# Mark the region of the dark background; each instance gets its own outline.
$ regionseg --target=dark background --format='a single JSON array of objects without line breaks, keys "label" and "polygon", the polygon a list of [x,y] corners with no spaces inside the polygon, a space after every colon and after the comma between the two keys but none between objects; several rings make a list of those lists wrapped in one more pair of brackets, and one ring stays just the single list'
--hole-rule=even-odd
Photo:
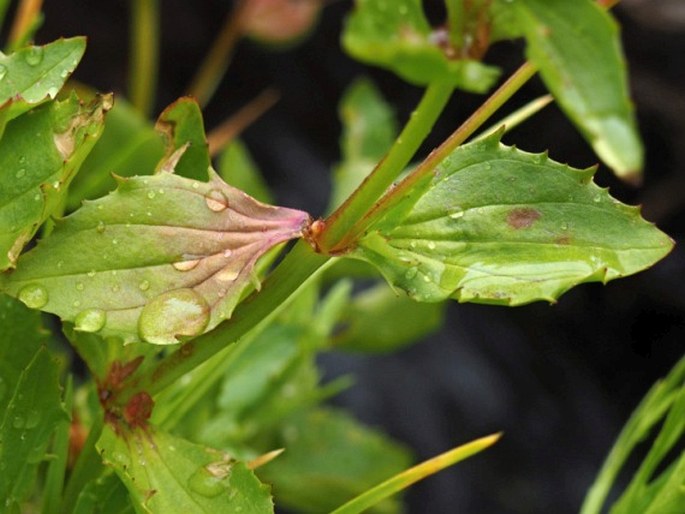
[{"label": "dark background", "polygon": [[[358,376],[357,386],[336,399],[369,424],[381,426],[425,458],[476,437],[502,430],[506,434],[497,446],[482,455],[415,486],[408,495],[410,513],[556,513],[575,512],[620,427],[651,384],[666,373],[683,352],[685,309],[685,259],[678,245],[669,257],[647,272],[606,285],[583,285],[564,295],[556,305],[538,304],[512,309],[474,305],[450,305],[445,329],[428,340],[394,355],[379,357],[335,355],[323,359],[327,379],[350,372]],[[330,167],[339,159],[337,104],[345,88],[361,74],[375,79],[403,122],[422,93],[382,70],[366,68],[344,56],[338,44],[343,17],[352,1],[331,1],[313,34],[300,47],[273,53],[248,40],[240,43],[228,74],[205,113],[208,129],[218,124],[266,87],[275,86],[281,93],[280,103],[244,133],[244,139],[277,195],[279,203],[321,214],[327,203]],[[611,185],[614,196],[628,203],[643,203],[645,215],[678,241],[683,231],[685,190],[685,4],[681,0],[626,0],[614,11],[622,23],[634,97],[647,152],[644,187],[636,190],[619,185],[602,166],[596,178],[601,185]],[[128,62],[128,2],[62,0],[45,2],[46,21],[36,40],[42,44],[62,35],[87,34],[90,46],[75,77],[104,91],[125,92]],[[156,115],[183,92],[231,5],[228,0],[162,0],[162,59]],[[584,168],[598,160],[554,105],[504,139],[529,151],[549,150],[553,159]],[[478,96],[460,94],[455,96],[422,152],[440,143],[482,100]],[[499,44],[491,49],[486,59],[503,67],[505,76],[521,63],[521,44]],[[515,97],[507,111],[544,92],[541,82],[534,80]],[[439,19],[440,1],[426,1],[430,14]]]}]

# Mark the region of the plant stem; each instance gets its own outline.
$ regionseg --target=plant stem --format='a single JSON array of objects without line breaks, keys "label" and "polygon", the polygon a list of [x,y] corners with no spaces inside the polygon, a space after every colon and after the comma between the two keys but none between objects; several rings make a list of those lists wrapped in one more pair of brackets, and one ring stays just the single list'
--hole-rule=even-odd
[{"label": "plant stem", "polygon": [[8,39],[8,48],[15,49],[21,44],[27,32],[33,28],[40,15],[42,4],[42,0],[22,0],[17,8]]},{"label": "plant stem", "polygon": [[133,383],[121,396],[120,403],[124,404],[136,391],[144,391],[153,396],[178,379],[198,366],[229,345],[237,341],[260,323],[266,321],[279,312],[280,308],[284,307],[287,299],[298,289],[320,268],[331,258],[317,253],[304,240],[300,240],[265,281],[260,292],[254,294],[238,305],[231,318],[213,330],[183,345],[177,350],[164,358],[148,373],[137,382]]},{"label": "plant stem", "polygon": [[386,194],[355,226],[351,228],[345,238],[346,242],[353,242],[370,226],[380,219],[384,214],[400,200],[407,195],[416,184],[431,174],[437,165],[476,131],[517,91],[536,73],[537,69],[533,64],[526,62],[503,84],[446,140],[437,148],[430,153],[428,157],[391,191]]},{"label": "plant stem", "polygon": [[246,7],[246,1],[239,1],[234,9],[228,14],[220,31],[211,48],[195,75],[188,89],[188,94],[196,98],[202,108],[207,105],[229,66],[234,47],[242,35],[242,20]]},{"label": "plant stem", "polygon": [[129,72],[129,91],[131,102],[138,111],[146,117],[150,116],[154,103],[156,84],[158,73],[159,41],[159,0],[131,0],[131,68]]},{"label": "plant stem", "polygon": [[350,240],[348,233],[354,225],[375,203],[405,168],[427,135],[449,99],[454,89],[452,84],[445,82],[436,82],[428,86],[419,104],[388,153],[372,172],[354,192],[325,222],[326,227],[316,242],[323,253],[333,253],[339,248],[344,248],[346,242]]},{"label": "plant stem", "polygon": [[465,23],[464,3],[463,0],[446,0],[445,4],[447,12],[447,22],[450,42],[455,48],[461,50],[463,41],[463,35]]},{"label": "plant stem", "polygon": [[255,98],[210,132],[207,136],[210,156],[215,157],[237,136],[246,128],[254,122],[275,104],[276,104],[280,96],[276,90],[272,89],[266,89]]}]

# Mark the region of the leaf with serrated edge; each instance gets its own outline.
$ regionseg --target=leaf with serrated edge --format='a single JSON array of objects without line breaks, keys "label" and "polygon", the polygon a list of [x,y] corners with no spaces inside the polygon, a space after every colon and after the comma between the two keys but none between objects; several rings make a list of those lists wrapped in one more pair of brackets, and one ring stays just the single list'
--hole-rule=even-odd
[{"label": "leaf with serrated edge", "polygon": [[208,170],[211,164],[201,110],[196,100],[189,97],[179,99],[165,109],[160,116],[155,126],[156,130],[166,137],[167,150],[165,158],[162,162],[162,167],[175,152],[185,145],[189,145],[174,166],[175,173],[180,176],[206,181],[208,177]]},{"label": "leaf with serrated edge", "polygon": [[61,402],[61,393],[58,380],[59,366],[45,347],[47,339],[42,330],[39,314],[31,311],[15,300],[0,294],[0,322],[2,326],[0,333],[0,478],[0,496],[3,506],[12,512],[11,506],[26,499],[32,491],[39,465],[46,456],[46,450],[56,426],[67,418]]},{"label": "leaf with serrated edge", "polygon": [[97,445],[105,464],[112,467],[127,487],[139,511],[164,514],[175,512],[209,513],[216,514],[241,512],[253,514],[273,513],[273,506],[268,487],[262,484],[244,464],[233,460],[225,453],[198,445],[150,427],[133,431],[122,428],[117,433],[107,425]]},{"label": "leaf with serrated edge", "polygon": [[451,81],[459,88],[474,92],[486,92],[500,75],[497,69],[474,60],[457,59],[449,56],[439,45],[448,38],[446,31],[433,31],[424,15],[420,0],[357,0],[355,9],[348,18],[343,37],[343,45],[346,51],[355,58],[363,62],[390,69],[406,81],[418,85],[426,85],[437,80]]},{"label": "leaf with serrated edge", "polygon": [[[241,295],[254,279],[252,271],[258,257],[277,244],[299,236],[310,220],[306,212],[263,204],[226,184],[213,171],[209,182],[200,182],[167,173],[120,180],[119,188],[108,196],[85,204],[82,208],[58,223],[54,232],[21,258],[18,268],[5,276],[3,287],[11,294],[25,300],[30,306],[58,314],[64,320],[74,322],[77,330],[97,332],[104,337],[119,336],[126,342],[141,340],[156,344],[175,344],[178,336],[194,336],[212,328],[230,316]],[[29,293],[41,290],[45,293],[37,303]]]},{"label": "leaf with serrated edge", "polygon": [[0,141],[0,271],[14,266],[17,258],[25,244],[31,239],[42,222],[48,218],[61,203],[69,183],[102,131],[105,113],[111,104],[111,96],[100,97],[88,105],[82,106],[77,98],[73,95],[66,100],[41,106],[12,121],[8,126],[4,136]]},{"label": "leaf with serrated edge", "polygon": [[85,50],[86,42],[82,36],[68,39],[61,39],[47,45],[27,47],[8,55],[0,54],[0,138],[6,123],[48,99],[54,99],[79,62]]},{"label": "leaf with serrated edge", "polygon": [[102,135],[84,162],[69,189],[67,201],[68,212],[76,210],[84,199],[94,199],[103,196],[116,188],[116,182],[113,173],[119,176],[152,175],[164,153],[164,144],[162,135],[157,132],[149,121],[124,99],[119,96],[114,99],[113,107],[108,113],[104,129]]},{"label": "leaf with serrated edge", "polygon": [[621,47],[617,23],[593,0],[519,0],[512,4],[527,41],[527,52],[530,60],[539,67],[541,76],[563,109],[593,147],[598,156],[622,178],[631,181],[639,181],[643,162],[643,150],[628,92],[626,67]]},{"label": "leaf with serrated edge", "polygon": [[382,221],[362,238],[351,255],[375,264],[390,283],[402,289],[419,301],[436,301],[451,297],[466,302],[518,305],[540,300],[552,301],[575,284],[590,281],[606,281],[635,273],[650,266],[665,256],[673,246],[670,238],[640,217],[638,208],[621,204],[591,181],[594,170],[576,170],[549,160],[546,155],[534,155],[501,145],[496,136],[458,148],[438,166],[430,183],[407,199],[411,204],[390,210]]}]

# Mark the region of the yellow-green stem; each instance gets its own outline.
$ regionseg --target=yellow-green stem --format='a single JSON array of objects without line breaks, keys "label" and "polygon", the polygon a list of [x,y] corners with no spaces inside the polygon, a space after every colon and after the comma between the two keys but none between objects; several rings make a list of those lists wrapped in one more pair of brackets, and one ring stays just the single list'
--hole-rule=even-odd
[{"label": "yellow-green stem", "polygon": [[538,71],[535,66],[528,62],[523,65],[503,84],[446,140],[437,148],[430,153],[428,157],[391,191],[386,194],[347,234],[346,241],[353,242],[370,226],[378,220],[419,182],[430,174],[440,162],[465,141],[477,130],[517,91]]},{"label": "yellow-green stem", "polygon": [[154,103],[158,72],[159,46],[159,0],[131,0],[131,65],[129,73],[129,94],[131,102],[138,111],[146,117],[150,116]]},{"label": "yellow-green stem", "polygon": [[334,253],[340,248],[344,248],[349,238],[349,231],[354,225],[375,203],[405,168],[431,129],[450,97],[454,89],[452,84],[444,82],[436,82],[428,86],[419,104],[390,150],[373,171],[344,203],[325,221],[325,229],[317,240],[320,250],[325,253]]}]

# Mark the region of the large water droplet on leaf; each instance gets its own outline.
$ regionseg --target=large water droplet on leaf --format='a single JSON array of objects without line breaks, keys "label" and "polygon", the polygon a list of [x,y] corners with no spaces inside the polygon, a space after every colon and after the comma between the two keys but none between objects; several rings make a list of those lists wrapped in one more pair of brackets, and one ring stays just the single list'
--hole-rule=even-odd
[{"label": "large water droplet on leaf", "polygon": [[201,467],[191,475],[188,481],[188,486],[193,492],[206,497],[214,497],[227,490],[224,480],[225,480],[225,476],[216,476],[211,473],[205,468]]},{"label": "large water droplet on leaf", "polygon": [[210,210],[217,212],[221,212],[227,208],[229,204],[228,200],[224,194],[220,190],[216,189],[211,189],[207,194],[205,198],[206,203]]},{"label": "large water droplet on leaf", "polygon": [[180,261],[172,264],[174,268],[179,271],[188,271],[194,269],[199,264],[200,260],[198,259],[194,259],[190,260]]},{"label": "large water droplet on leaf", "polygon": [[96,332],[102,329],[106,322],[106,312],[101,309],[86,309],[78,314],[75,319],[75,330],[86,332]]},{"label": "large water droplet on leaf", "polygon": [[138,327],[140,337],[149,343],[165,345],[179,343],[175,336],[194,336],[203,332],[209,321],[210,308],[204,298],[198,293],[191,289],[185,288],[164,293],[156,297],[144,307],[139,318]]},{"label": "large water droplet on leaf", "polygon": [[21,289],[17,298],[30,308],[38,309],[46,305],[48,301],[48,293],[45,287],[37,284],[29,284]]}]

